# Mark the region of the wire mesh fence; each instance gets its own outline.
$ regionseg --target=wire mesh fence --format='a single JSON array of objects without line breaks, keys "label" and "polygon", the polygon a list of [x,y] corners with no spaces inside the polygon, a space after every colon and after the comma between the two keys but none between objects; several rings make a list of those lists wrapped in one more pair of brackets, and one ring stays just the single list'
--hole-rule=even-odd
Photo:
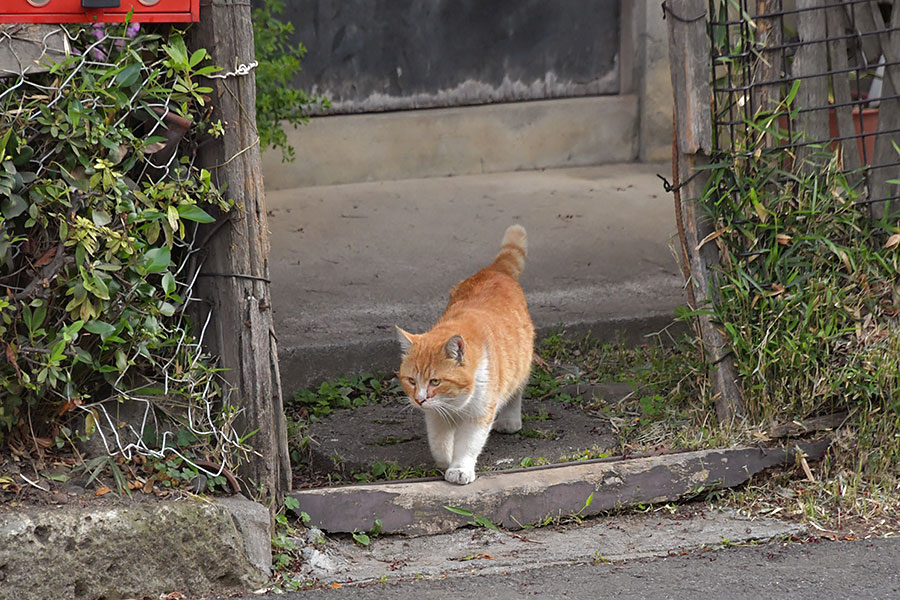
[{"label": "wire mesh fence", "polygon": [[[197,234],[199,224],[211,218],[188,199],[211,202],[215,194],[197,192],[202,172],[195,164],[196,153],[179,151],[179,146],[195,149],[198,126],[176,110],[197,114],[190,95],[173,93],[177,57],[188,54],[156,32],[141,31],[138,24],[48,27],[36,44],[40,56],[55,59],[40,69],[23,55],[19,25],[0,29],[0,48],[15,59],[15,70],[0,72],[0,137],[8,182],[0,178],[0,287],[6,295],[0,309],[41,312],[24,345],[14,336],[26,319],[15,312],[16,322],[0,340],[7,362],[0,371],[0,384],[20,379],[43,391],[42,404],[60,407],[59,416],[78,412],[84,417],[81,431],[87,439],[95,435],[106,454],[130,460],[136,455],[160,459],[175,455],[208,477],[220,477],[230,466],[226,460],[249,452],[234,424],[240,413],[230,387],[201,348],[213,313],[207,311],[191,332],[186,311],[199,301],[194,290],[205,255]],[[78,318],[71,337],[56,343],[53,333]],[[44,340],[60,349],[53,371],[49,365]],[[202,454],[215,460],[199,461],[192,445],[203,439]],[[157,265],[141,262],[141,254],[163,257]],[[47,257],[45,270],[31,255]],[[19,152],[11,151],[13,132]],[[227,78],[238,73],[209,74]],[[53,217],[42,221],[42,210]]]},{"label": "wire mesh fence", "polygon": [[840,166],[856,184],[857,202],[879,217],[897,208],[900,197],[900,149],[895,141],[900,138],[900,9],[895,1],[852,0],[709,0],[707,27],[711,46],[713,143],[717,156],[733,159],[766,156],[786,172],[816,162],[817,157],[831,156],[836,149]]}]

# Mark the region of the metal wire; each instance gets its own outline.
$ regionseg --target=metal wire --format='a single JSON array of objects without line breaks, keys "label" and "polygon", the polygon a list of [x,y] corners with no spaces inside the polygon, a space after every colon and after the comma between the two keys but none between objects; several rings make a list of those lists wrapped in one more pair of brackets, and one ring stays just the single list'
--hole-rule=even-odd
[{"label": "metal wire", "polygon": [[[830,147],[849,140],[858,140],[862,182],[859,204],[865,206],[897,200],[900,193],[876,198],[868,196],[874,184],[900,179],[900,154],[893,154],[887,159],[870,156],[869,144],[880,138],[879,146],[899,138],[900,130],[880,123],[877,130],[866,129],[862,111],[871,103],[900,100],[900,89],[869,100],[864,89],[867,78],[874,78],[875,67],[898,71],[900,56],[888,56],[883,46],[881,60],[873,63],[865,55],[863,45],[869,38],[884,40],[900,31],[891,25],[861,28],[858,11],[879,10],[877,0],[849,0],[755,14],[757,3],[746,0],[709,0],[707,29],[711,45],[711,76],[714,144],[718,160],[778,153],[782,156],[805,147]],[[791,107],[756,107],[758,94],[767,89],[776,91],[782,99],[794,82],[818,78],[826,80],[832,88],[836,77],[850,77],[851,98],[835,98],[833,93],[816,105]],[[832,59],[826,69],[807,74],[795,74],[790,72],[799,49],[824,44],[829,52],[846,51],[849,57],[847,68],[836,68]],[[837,110],[849,110],[855,133],[831,131],[828,138],[812,139],[801,133],[801,118]],[[843,25],[839,31],[831,31],[832,22],[827,23],[827,36],[801,41],[785,24],[785,19],[825,19],[829,10],[843,10]],[[774,143],[764,144],[758,130],[751,126],[761,117],[770,117],[778,123],[783,135]],[[755,38],[761,21],[780,29],[779,42],[766,44]],[[774,59],[780,69],[769,69],[770,77],[761,79],[758,66],[763,62],[770,64]],[[760,141],[756,148],[746,142],[755,135]]]},{"label": "metal wire", "polygon": [[[174,269],[177,293],[184,301],[174,319],[158,325],[178,342],[163,354],[148,357],[162,381],[163,394],[149,393],[148,385],[134,387],[141,376],[128,367],[119,373],[107,396],[76,407],[94,420],[96,432],[109,456],[120,455],[128,461],[136,454],[160,459],[174,455],[180,457],[185,464],[210,477],[218,477],[228,467],[227,457],[249,452],[233,425],[241,411],[234,406],[231,387],[217,372],[198,379],[192,375],[201,359],[211,366],[213,361],[202,353],[202,342],[212,315],[209,309],[198,337],[189,342],[185,307],[201,301],[193,294],[200,268],[202,249],[192,241],[197,239],[197,226],[184,242],[174,235],[173,244],[179,248],[180,264]],[[51,107],[65,100],[76,74],[87,65],[104,65],[113,70],[118,65],[105,62],[117,43],[126,43],[128,39],[109,34],[76,51],[72,65],[66,69],[67,77],[52,87],[36,83],[25,66],[14,75],[16,79],[3,81],[0,103],[11,94],[24,94],[34,91],[46,98],[46,106]],[[176,425],[159,418],[158,411],[167,411],[172,406],[179,408],[178,420],[193,434],[206,439],[211,453],[220,459],[218,471],[196,463],[180,451],[174,432]],[[159,165],[147,159],[137,180],[142,181],[152,170],[154,178],[178,179],[194,166],[195,155],[188,156],[187,164],[182,166],[183,154],[175,152]],[[130,99],[131,111],[159,109],[160,113],[147,132],[147,137],[159,135],[164,127],[163,119],[173,109],[171,93],[165,102],[155,104],[137,103],[138,89]],[[143,407],[139,420],[119,422],[115,411],[124,399]],[[49,46],[53,35],[64,34],[73,43],[79,38],[63,25],[43,37],[43,51],[60,53],[58,49]],[[52,167],[46,163],[55,154],[52,148],[43,156],[33,158],[37,179]],[[178,374],[175,363],[186,350],[190,358],[190,367]],[[256,66],[255,61],[221,77],[245,75]],[[18,117],[24,122],[33,122],[38,116],[39,108]],[[10,33],[0,32],[0,44],[8,43],[15,57]],[[68,392],[50,391],[60,399],[69,402]],[[141,353],[136,347],[126,364],[131,365]],[[142,71],[146,83],[153,74],[148,65]],[[97,98],[88,108],[99,108],[103,105]],[[131,112],[125,110],[117,125]],[[151,428],[159,435],[147,435]]]}]

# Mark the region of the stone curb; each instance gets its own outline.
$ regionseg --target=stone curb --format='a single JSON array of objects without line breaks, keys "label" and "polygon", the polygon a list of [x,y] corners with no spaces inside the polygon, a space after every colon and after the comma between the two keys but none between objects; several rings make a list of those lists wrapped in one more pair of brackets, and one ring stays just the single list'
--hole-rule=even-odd
[{"label": "stone curb", "polygon": [[75,506],[32,508],[0,514],[0,600],[28,598],[124,598],[152,596],[178,591],[190,596],[214,593],[246,593],[264,584],[270,576],[271,558],[268,509],[239,496],[218,501],[182,500],[85,507]]},{"label": "stone curb", "polygon": [[[310,524],[330,532],[368,531],[380,519],[383,532],[415,535],[445,533],[468,524],[472,518],[456,514],[444,508],[450,506],[465,509],[505,528],[516,529],[552,517],[573,514],[588,516],[623,507],[676,500],[702,491],[737,486],[764,469],[796,460],[797,446],[777,449],[743,448],[689,452],[634,459],[613,459],[485,474],[469,485],[459,486],[435,479],[415,481],[300,490],[290,495],[299,501],[299,510],[311,516]],[[799,444],[799,448],[811,460],[821,457],[830,444],[830,440]]]}]

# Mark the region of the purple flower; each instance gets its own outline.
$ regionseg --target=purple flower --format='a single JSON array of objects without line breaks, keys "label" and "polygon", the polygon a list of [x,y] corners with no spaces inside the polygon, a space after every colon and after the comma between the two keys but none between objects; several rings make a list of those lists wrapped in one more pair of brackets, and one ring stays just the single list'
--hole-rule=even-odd
[{"label": "purple flower", "polygon": [[130,23],[126,28],[125,35],[129,38],[133,38],[137,35],[140,30],[140,23]]}]

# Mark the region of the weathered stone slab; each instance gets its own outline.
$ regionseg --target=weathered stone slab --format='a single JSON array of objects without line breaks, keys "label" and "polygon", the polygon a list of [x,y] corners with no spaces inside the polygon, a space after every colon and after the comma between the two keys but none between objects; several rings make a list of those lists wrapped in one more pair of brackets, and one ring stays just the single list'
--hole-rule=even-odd
[{"label": "weathered stone slab", "polygon": [[[493,523],[512,529],[540,521],[546,517],[576,513],[586,516],[626,506],[675,500],[704,490],[732,487],[747,481],[752,475],[775,465],[789,463],[796,459],[796,446],[780,449],[742,448],[689,452],[644,458],[589,461],[558,466],[483,474],[470,485],[460,486],[435,480],[301,490],[290,494],[299,501],[299,509],[310,515],[311,524],[331,532],[365,531],[372,528],[375,520],[380,519],[384,532],[416,535],[442,533],[466,525],[471,519],[447,511],[444,506],[463,508],[485,517]],[[798,445],[810,460],[821,457],[830,442],[826,441]],[[592,493],[591,506],[584,505]]]},{"label": "weathered stone slab", "polygon": [[[136,597],[156,597],[161,594],[177,591],[190,595],[249,591],[267,581],[268,573],[255,566],[247,556],[247,543],[228,509],[214,502],[187,500],[155,503],[137,503],[91,508],[73,506],[23,510],[0,514],[0,599],[43,598],[103,598],[109,600]],[[251,509],[242,508],[245,514],[252,513]]]}]

